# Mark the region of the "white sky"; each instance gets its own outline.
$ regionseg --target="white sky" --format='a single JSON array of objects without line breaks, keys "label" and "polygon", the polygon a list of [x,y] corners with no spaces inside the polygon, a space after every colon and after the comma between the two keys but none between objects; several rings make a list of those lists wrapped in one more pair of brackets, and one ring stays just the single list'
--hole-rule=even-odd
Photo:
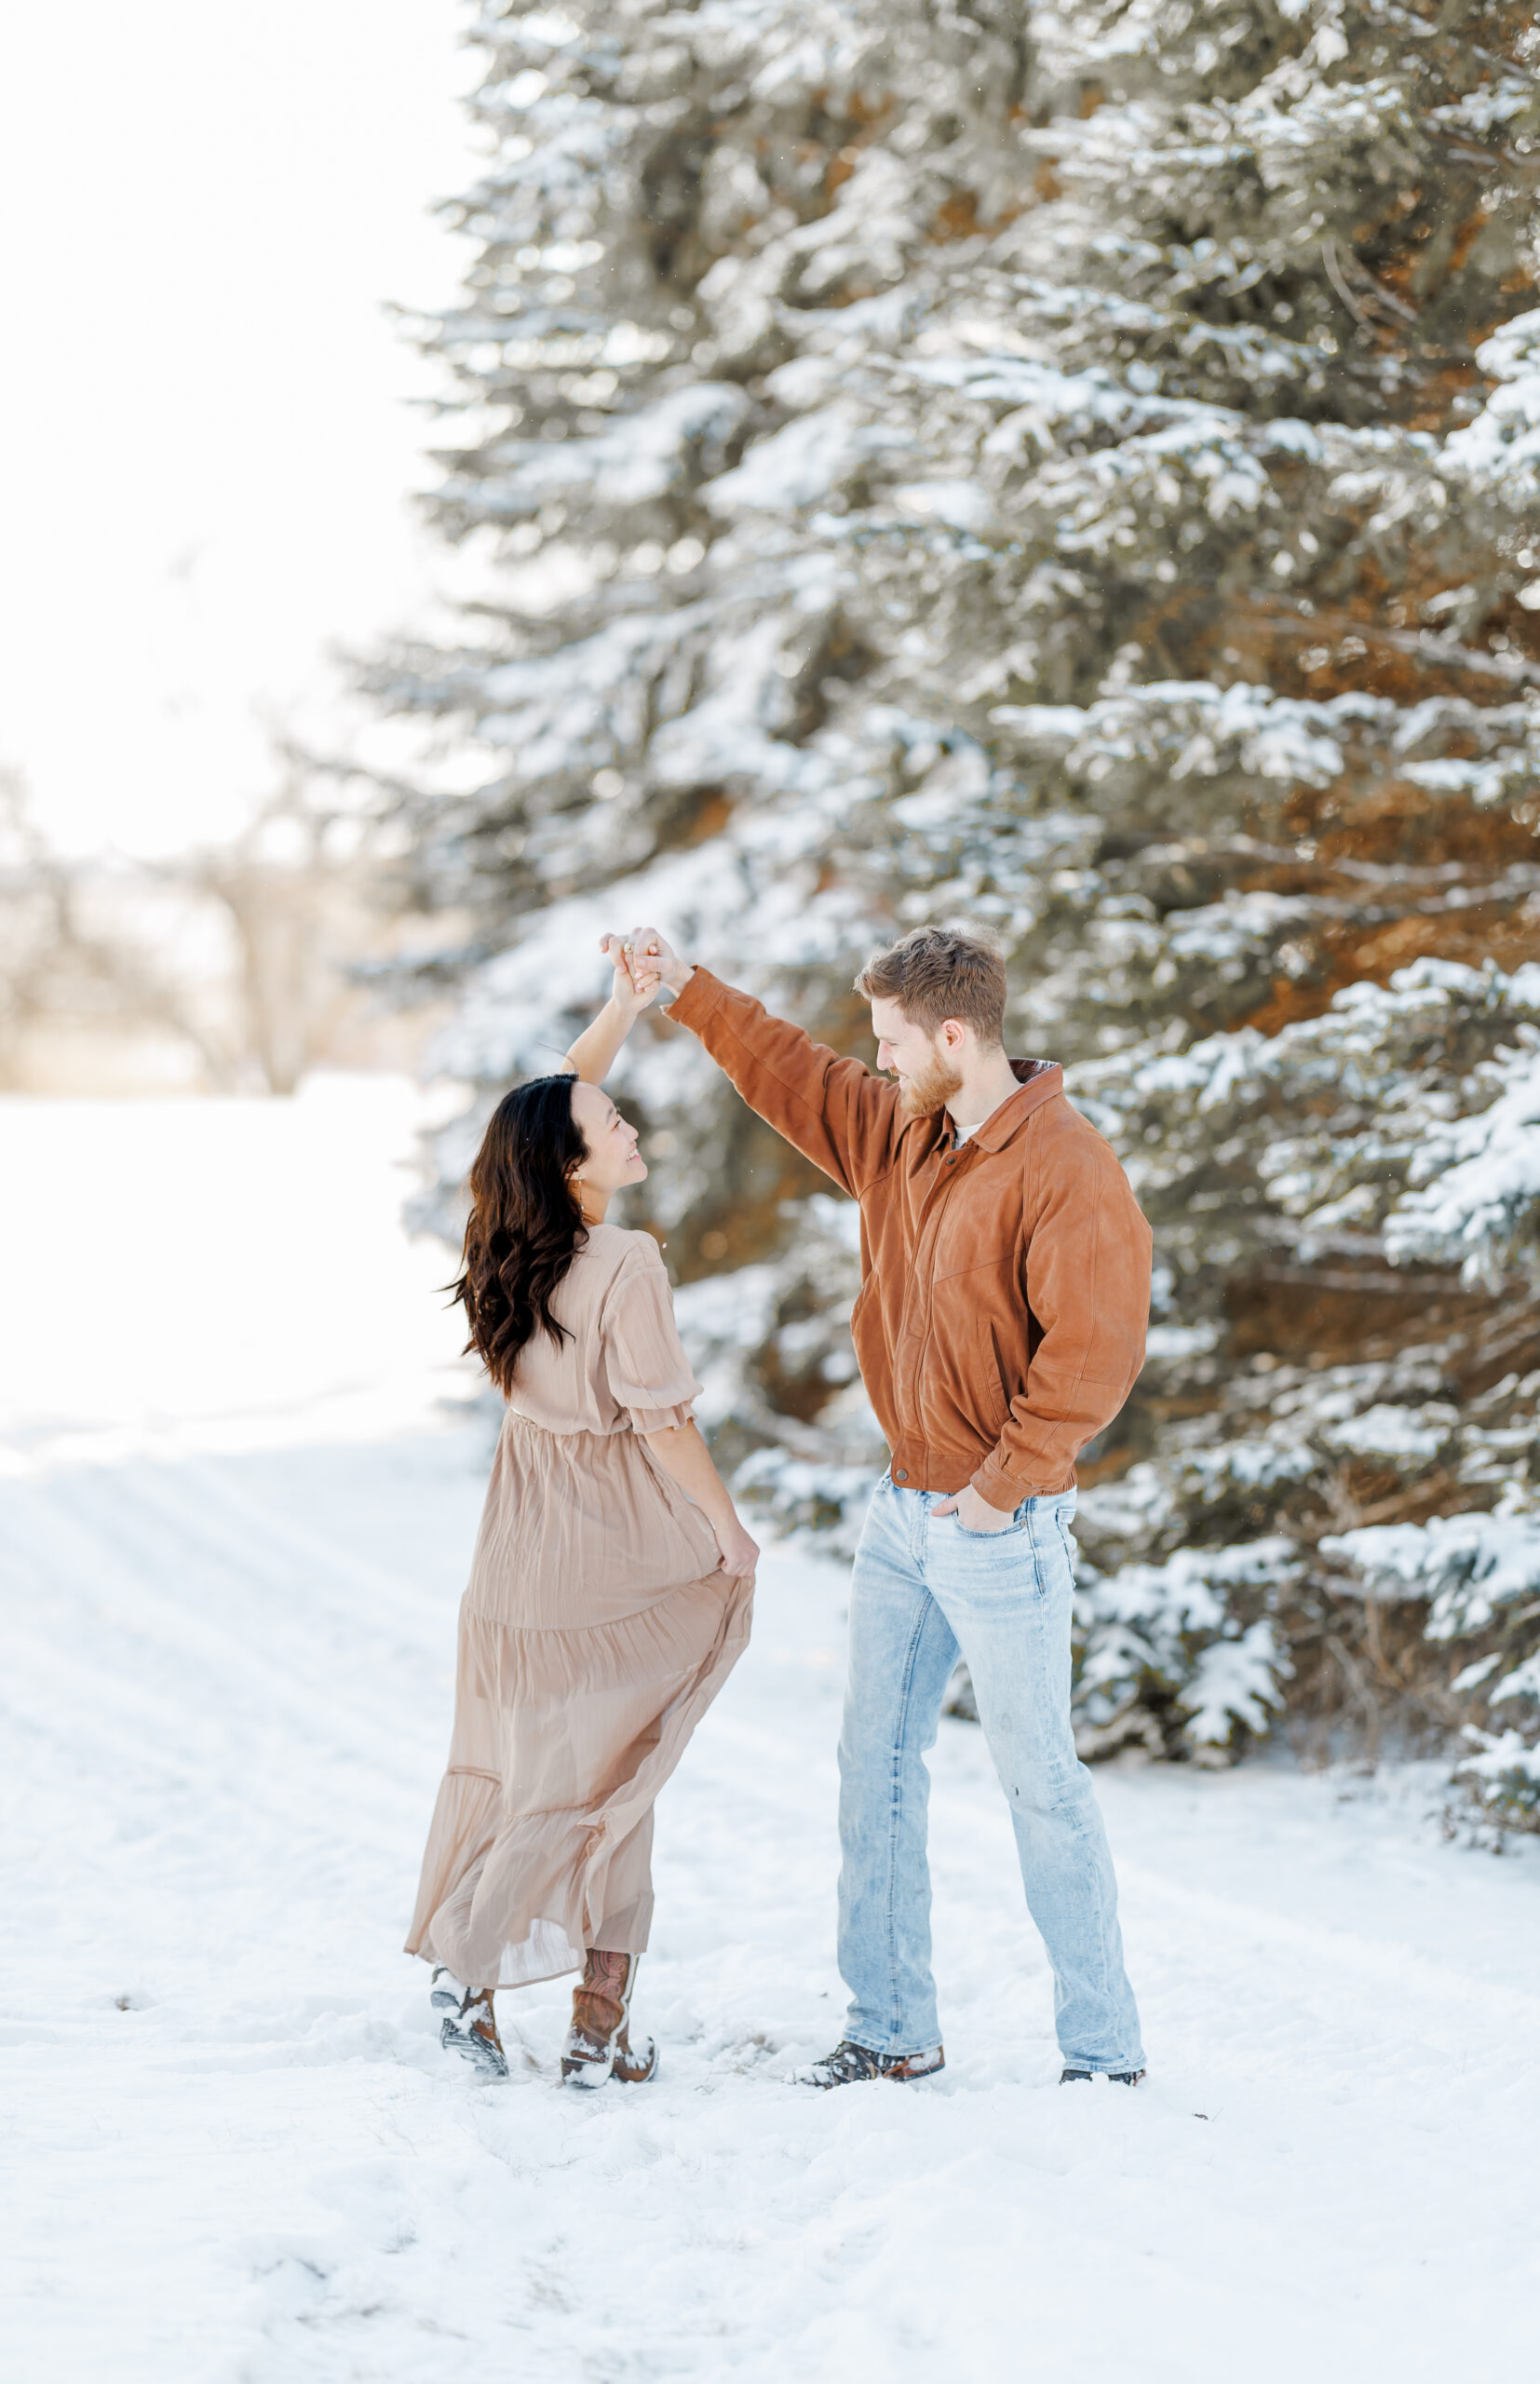
[{"label": "white sky", "polygon": [[471,132],[455,97],[475,82],[475,56],[460,45],[465,0],[274,0],[236,9],[211,0],[79,0],[8,9],[0,34],[0,763],[20,766],[49,833],[69,847],[155,851],[228,833],[272,781],[263,712],[325,723],[335,680],[326,651],[425,614],[437,558],[406,496],[432,476],[420,455],[428,426],[405,400],[432,379],[383,314],[385,301],[435,305],[453,295],[461,246],[427,210],[477,169]]}]

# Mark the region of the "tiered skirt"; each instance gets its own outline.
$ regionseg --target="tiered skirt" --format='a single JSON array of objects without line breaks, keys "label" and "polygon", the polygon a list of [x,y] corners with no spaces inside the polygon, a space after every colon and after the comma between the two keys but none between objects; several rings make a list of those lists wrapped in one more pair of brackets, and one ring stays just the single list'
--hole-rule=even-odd
[{"label": "tiered skirt", "polygon": [[519,1985],[580,1967],[588,1945],[638,1954],[646,1947],[653,1903],[650,1866],[654,1801],[748,1640],[753,1584],[718,1570],[715,1536],[632,1432],[554,1434],[510,1412],[503,1429],[459,1626],[455,1713],[449,1760],[433,1815],[408,1947],[473,1985]]}]

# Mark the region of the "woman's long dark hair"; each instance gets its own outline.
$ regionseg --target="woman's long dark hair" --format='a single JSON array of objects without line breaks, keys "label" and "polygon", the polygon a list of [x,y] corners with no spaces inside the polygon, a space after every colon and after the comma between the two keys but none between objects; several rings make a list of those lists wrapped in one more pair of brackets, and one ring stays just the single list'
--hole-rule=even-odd
[{"label": "woman's long dark hair", "polygon": [[477,1351],[500,1391],[510,1393],[520,1353],[541,1329],[558,1344],[570,1335],[550,1311],[551,1299],[588,1236],[570,1172],[588,1155],[572,1109],[573,1075],[538,1077],[507,1093],[493,1111],[469,1174],[471,1208],[465,1234],[461,1275],[451,1288],[453,1297],[463,1303],[470,1329],[466,1349]]}]

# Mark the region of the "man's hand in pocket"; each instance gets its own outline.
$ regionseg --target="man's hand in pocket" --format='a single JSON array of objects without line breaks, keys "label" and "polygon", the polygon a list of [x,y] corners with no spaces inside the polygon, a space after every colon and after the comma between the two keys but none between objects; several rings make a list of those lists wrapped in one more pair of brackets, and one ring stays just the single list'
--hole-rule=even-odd
[{"label": "man's hand in pocket", "polygon": [[1014,1510],[1003,1511],[992,1506],[970,1484],[939,1503],[931,1510],[933,1516],[954,1514],[965,1530],[979,1533],[991,1533],[1006,1529],[1014,1521]]}]

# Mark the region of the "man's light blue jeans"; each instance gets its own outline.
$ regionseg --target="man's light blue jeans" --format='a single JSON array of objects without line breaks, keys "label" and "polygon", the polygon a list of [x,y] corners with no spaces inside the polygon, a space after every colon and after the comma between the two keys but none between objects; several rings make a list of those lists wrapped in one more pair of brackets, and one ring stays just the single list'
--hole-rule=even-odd
[{"label": "man's light blue jeans", "polygon": [[852,1996],[844,2035],[876,2053],[914,2054],[941,2040],[930,1959],[926,1752],[935,1743],[945,1688],[959,1652],[968,1664],[986,1741],[1010,1808],[1028,1907],[1053,1965],[1058,2038],[1066,2065],[1100,2072],[1142,2068],[1138,2014],[1124,1966],[1112,1861],[1088,1773],[1076,1755],[1070,1722],[1073,1493],[1027,1499],[1003,1531],[979,1534],[932,1511],[941,1494],[899,1489],[885,1477],[876,1490],[855,1560],[850,1615],[849,1682],[841,1741],[839,1967]]}]

